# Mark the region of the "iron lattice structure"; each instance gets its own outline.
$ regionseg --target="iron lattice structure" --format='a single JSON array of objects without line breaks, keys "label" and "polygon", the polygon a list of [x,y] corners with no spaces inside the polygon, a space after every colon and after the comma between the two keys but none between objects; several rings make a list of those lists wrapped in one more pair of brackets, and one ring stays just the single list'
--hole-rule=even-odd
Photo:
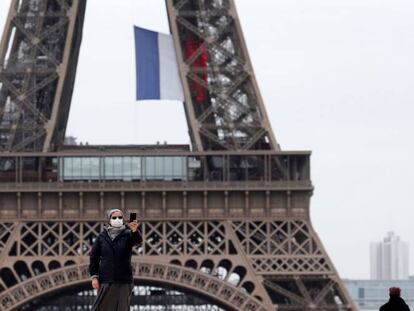
[{"label": "iron lattice structure", "polygon": [[[187,310],[245,310],[250,311],[357,310],[311,224],[309,210],[313,188],[310,177],[310,152],[281,152],[275,139],[257,86],[233,0],[166,0],[167,8],[186,96],[185,107],[194,151],[187,146],[135,146],[59,147],[64,136],[79,51],[86,0],[13,0],[0,48],[0,109],[1,114],[0,193],[0,310],[51,310],[66,301],[72,309],[88,309],[91,301],[90,282],[87,268],[89,251],[105,220],[105,211],[112,208],[138,212],[144,242],[135,252],[133,263],[136,285],[157,287],[161,290],[133,298],[149,310],[160,310],[161,302],[170,304],[168,310],[179,310],[178,305],[185,305]],[[174,297],[167,293],[174,290],[186,294]]]},{"label": "iron lattice structure", "polygon": [[201,0],[176,0],[167,2],[167,7],[177,52],[181,66],[181,74],[186,96],[185,106],[193,145],[197,150],[262,150],[269,149],[278,150],[279,148],[270,125],[253,71],[235,7],[234,1],[220,0],[207,1]]},{"label": "iron lattice structure", "polygon": [[0,150],[4,152],[11,151],[49,151],[63,144],[75,77],[81,39],[86,1],[66,0],[36,1],[30,0],[13,0],[0,46]]}]

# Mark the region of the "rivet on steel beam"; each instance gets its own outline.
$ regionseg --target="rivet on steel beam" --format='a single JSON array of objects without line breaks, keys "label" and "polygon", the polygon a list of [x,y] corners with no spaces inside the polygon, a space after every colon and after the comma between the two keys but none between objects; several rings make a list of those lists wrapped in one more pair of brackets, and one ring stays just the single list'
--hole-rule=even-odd
[{"label": "rivet on steel beam", "polygon": [[17,99],[18,101],[23,102],[25,99],[26,101],[27,96],[24,94],[22,94],[18,96]]},{"label": "rivet on steel beam", "polygon": [[37,45],[40,43],[40,39],[37,37],[33,38],[31,41],[32,45],[36,46]]}]

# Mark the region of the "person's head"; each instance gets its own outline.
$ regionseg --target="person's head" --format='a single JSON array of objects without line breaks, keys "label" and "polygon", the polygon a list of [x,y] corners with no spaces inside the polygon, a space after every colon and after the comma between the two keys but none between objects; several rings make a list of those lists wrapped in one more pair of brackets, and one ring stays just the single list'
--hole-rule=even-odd
[{"label": "person's head", "polygon": [[390,297],[400,297],[401,293],[401,289],[397,287],[393,287],[389,288],[389,293]]},{"label": "person's head", "polygon": [[121,227],[123,224],[123,214],[121,210],[117,209],[113,209],[108,212],[109,224],[114,227]]}]

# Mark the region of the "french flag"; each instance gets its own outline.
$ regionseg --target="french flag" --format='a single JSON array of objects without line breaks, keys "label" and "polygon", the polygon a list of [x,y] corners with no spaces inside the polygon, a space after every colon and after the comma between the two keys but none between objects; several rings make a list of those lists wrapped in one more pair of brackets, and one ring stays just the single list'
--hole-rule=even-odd
[{"label": "french flag", "polygon": [[136,100],[175,100],[184,101],[184,95],[182,83],[180,78],[175,49],[173,39],[171,35],[164,34],[148,30],[140,27],[134,26],[136,54]]}]

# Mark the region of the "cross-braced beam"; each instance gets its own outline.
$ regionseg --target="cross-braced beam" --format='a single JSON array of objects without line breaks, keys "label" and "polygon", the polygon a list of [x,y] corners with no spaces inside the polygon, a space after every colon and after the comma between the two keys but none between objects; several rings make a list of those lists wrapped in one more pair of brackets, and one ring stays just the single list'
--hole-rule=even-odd
[{"label": "cross-braced beam", "polygon": [[280,149],[273,134],[254,75],[233,0],[196,0],[192,1],[184,0],[166,0],[171,28],[173,34],[186,96],[185,106],[193,144],[196,150],[219,150]]},{"label": "cross-braced beam", "polygon": [[81,39],[86,0],[13,0],[7,20],[3,38],[0,44],[0,152],[23,151],[51,151],[63,143],[72,93]]}]

